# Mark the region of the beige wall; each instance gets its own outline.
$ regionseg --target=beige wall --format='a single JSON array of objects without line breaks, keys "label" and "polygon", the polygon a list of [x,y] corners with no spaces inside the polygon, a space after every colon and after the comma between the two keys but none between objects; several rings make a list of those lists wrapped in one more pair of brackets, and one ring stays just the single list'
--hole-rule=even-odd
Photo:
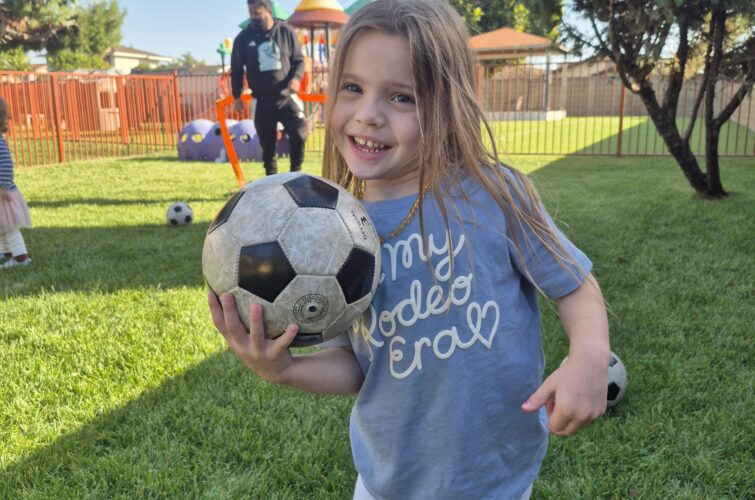
[{"label": "beige wall", "polygon": [[139,65],[140,61],[136,59],[130,59],[119,57],[113,57],[112,60],[113,62],[112,67],[120,72],[128,74],[131,70]]},{"label": "beige wall", "polygon": [[108,56],[108,62],[112,68],[113,68],[124,74],[129,74],[131,70],[142,64],[146,63],[150,68],[154,68],[163,62],[169,62],[172,60],[166,57],[158,59],[148,58],[141,58],[137,56],[118,55],[118,53]]},{"label": "beige wall", "polygon": [[[548,84],[548,110],[565,110],[567,116],[618,116],[620,95],[623,84],[613,72],[585,75],[580,67],[577,72],[567,72],[566,79],[562,72],[554,72]],[[488,74],[481,84],[482,102],[486,111],[543,111],[544,74],[535,72],[505,70],[492,76]],[[755,91],[750,91],[732,116],[730,120],[755,132]],[[690,115],[700,84],[699,77],[686,81],[679,99],[678,110],[678,117],[686,117]],[[625,90],[624,116],[647,116],[647,111],[640,97]],[[720,112],[721,103],[728,103],[734,93],[739,87],[738,83],[720,82],[716,91],[716,113]],[[661,100],[665,89],[665,77],[652,77],[654,87]],[[698,119],[702,119],[702,107],[698,113]]]}]

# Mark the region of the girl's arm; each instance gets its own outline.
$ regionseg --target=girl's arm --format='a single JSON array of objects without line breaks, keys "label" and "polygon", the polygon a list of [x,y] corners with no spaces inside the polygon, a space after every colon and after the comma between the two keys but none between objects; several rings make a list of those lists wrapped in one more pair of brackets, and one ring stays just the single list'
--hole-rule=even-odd
[{"label": "girl's arm", "polygon": [[569,352],[567,362],[552,373],[522,407],[526,411],[535,411],[545,403],[549,418],[548,429],[556,435],[569,435],[596,419],[605,412],[607,400],[607,376],[610,353],[607,316],[602,294],[594,277],[590,274],[576,290],[556,301],[557,307],[562,325],[569,339]]},{"label": "girl's arm", "polygon": [[270,382],[284,385],[304,391],[323,394],[354,394],[358,392],[363,381],[363,374],[351,348],[333,348],[302,356],[292,356],[288,348],[298,332],[298,325],[292,323],[281,336],[275,339],[266,339],[262,321],[262,306],[255,304],[250,305],[249,323],[250,327],[248,333],[238,315],[233,295],[226,293],[221,296],[219,301],[213,292],[208,292],[208,301],[214,325],[224,337],[232,351],[250,368],[262,378]]}]

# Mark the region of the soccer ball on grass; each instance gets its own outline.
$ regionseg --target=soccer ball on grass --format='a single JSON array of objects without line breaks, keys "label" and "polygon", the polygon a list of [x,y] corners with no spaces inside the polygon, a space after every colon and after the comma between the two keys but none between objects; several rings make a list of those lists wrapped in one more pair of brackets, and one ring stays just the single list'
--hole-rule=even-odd
[{"label": "soccer ball on grass", "polygon": [[203,245],[202,266],[205,281],[216,295],[231,291],[243,323],[248,328],[249,303],[262,304],[264,329],[269,338],[279,337],[290,323],[298,323],[299,331],[292,346],[314,345],[330,339],[345,331],[368,307],[378,282],[380,270],[380,242],[371,221],[358,200],[340,186],[322,178],[301,173],[271,175],[246,185],[227,202],[210,225]]},{"label": "soccer ball on grass", "polygon": [[184,226],[190,224],[193,220],[193,211],[187,203],[183,202],[176,202],[169,207],[166,214],[166,220],[169,225],[174,226]]}]

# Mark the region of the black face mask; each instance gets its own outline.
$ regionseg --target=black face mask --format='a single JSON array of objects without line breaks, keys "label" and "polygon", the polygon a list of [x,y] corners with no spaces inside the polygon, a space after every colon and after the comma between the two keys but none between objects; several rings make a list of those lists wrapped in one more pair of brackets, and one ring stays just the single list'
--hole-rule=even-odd
[{"label": "black face mask", "polygon": [[263,19],[253,18],[254,19],[250,19],[250,25],[253,30],[260,31],[265,31],[266,29],[265,23]]}]

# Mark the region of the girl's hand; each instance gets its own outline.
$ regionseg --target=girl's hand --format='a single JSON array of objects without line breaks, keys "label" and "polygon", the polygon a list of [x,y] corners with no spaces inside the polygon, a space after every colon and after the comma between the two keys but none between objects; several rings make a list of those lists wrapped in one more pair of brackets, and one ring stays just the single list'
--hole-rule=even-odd
[{"label": "girl's hand", "polygon": [[248,366],[263,379],[273,383],[284,383],[286,379],[286,371],[290,366],[293,358],[288,348],[298,332],[298,325],[291,323],[282,335],[275,339],[268,339],[265,334],[262,319],[262,307],[257,304],[251,304],[249,314],[249,332],[247,332],[239,316],[233,296],[229,293],[222,294],[219,301],[211,290],[208,294],[208,301],[214,325],[224,337],[232,351]]},{"label": "girl's hand", "polygon": [[574,356],[570,354],[565,364],[554,371],[522,406],[523,411],[534,412],[545,404],[548,417],[548,431],[560,436],[569,436],[605,413],[607,401],[607,363],[602,363],[604,356]]},{"label": "girl's hand", "polygon": [[0,188],[0,200],[5,201],[10,201],[11,197],[10,192],[10,190],[2,188]]}]

